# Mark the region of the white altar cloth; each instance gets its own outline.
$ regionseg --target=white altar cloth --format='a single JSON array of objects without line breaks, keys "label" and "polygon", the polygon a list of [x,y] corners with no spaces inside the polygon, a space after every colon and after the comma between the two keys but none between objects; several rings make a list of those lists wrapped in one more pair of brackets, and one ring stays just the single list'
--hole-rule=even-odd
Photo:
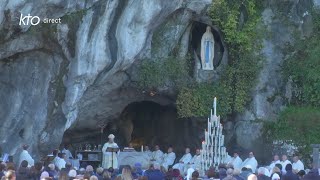
[{"label": "white altar cloth", "polygon": [[150,159],[148,155],[146,153],[142,152],[121,152],[118,154],[118,158],[119,166],[124,165],[130,165],[132,168],[136,163],[140,163],[142,165],[142,169],[148,169],[150,164]]}]

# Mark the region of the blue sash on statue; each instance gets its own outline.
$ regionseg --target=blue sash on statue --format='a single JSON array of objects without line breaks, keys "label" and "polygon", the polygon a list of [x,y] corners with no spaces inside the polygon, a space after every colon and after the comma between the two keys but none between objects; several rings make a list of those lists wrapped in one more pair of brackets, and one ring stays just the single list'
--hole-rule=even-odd
[{"label": "blue sash on statue", "polygon": [[205,48],[205,63],[209,63],[210,59],[210,41],[206,41]]}]

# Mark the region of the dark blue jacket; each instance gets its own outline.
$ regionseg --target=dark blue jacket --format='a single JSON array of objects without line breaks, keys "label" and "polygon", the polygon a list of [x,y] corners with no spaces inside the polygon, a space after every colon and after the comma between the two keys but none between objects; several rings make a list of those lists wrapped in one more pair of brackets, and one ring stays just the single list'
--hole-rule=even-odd
[{"label": "dark blue jacket", "polygon": [[288,170],[285,175],[282,176],[282,180],[299,180],[299,176],[293,173],[292,170]]}]

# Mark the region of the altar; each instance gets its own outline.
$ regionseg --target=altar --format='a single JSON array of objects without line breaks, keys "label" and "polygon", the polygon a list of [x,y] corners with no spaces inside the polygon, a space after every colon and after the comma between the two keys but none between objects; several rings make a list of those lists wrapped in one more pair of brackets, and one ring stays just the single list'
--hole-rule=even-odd
[{"label": "altar", "polygon": [[142,165],[142,169],[148,169],[150,164],[150,157],[146,154],[148,153],[140,152],[121,152],[118,154],[118,158],[119,166],[124,165],[129,165],[133,168],[136,163],[140,163]]}]

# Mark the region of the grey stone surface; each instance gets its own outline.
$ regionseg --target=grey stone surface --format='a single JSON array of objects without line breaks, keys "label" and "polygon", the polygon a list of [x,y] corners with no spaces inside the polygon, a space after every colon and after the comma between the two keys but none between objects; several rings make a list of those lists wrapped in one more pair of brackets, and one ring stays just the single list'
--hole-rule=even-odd
[{"label": "grey stone surface", "polygon": [[[28,0],[24,1],[10,0],[2,0],[0,4],[0,95],[1,99],[0,108],[0,138],[3,151],[14,155],[20,152],[22,144],[26,143],[31,146],[30,150],[37,160],[54,148],[57,148],[61,141],[64,132],[71,128],[86,128],[92,130],[96,130],[99,123],[107,123],[117,117],[126,106],[131,102],[148,99],[164,104],[165,98],[151,98],[147,95],[134,89],[126,88],[131,76],[127,71],[135,61],[150,56],[151,43],[153,34],[166,22],[171,22],[171,27],[165,32],[170,40],[168,44],[177,44],[189,27],[183,23],[192,21],[193,15],[202,16],[212,0],[190,1],[175,0],[171,1],[146,0],[138,1],[114,0],[110,1],[98,0],[81,1],[65,0]],[[20,12],[46,18],[56,18],[68,16],[74,12],[82,12],[74,16],[76,24],[65,20],[60,25],[48,27],[53,31],[41,28],[42,33],[33,32],[29,26],[18,27]]]}]

